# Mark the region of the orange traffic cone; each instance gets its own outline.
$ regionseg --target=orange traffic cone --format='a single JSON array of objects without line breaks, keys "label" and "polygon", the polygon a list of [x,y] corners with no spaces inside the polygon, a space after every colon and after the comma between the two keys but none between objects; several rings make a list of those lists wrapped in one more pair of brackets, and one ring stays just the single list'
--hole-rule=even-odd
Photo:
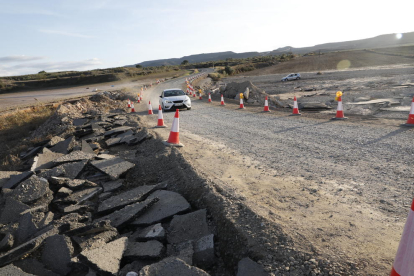
[{"label": "orange traffic cone", "polygon": [[151,102],[149,100],[148,109],[148,115],[152,115],[153,113]]},{"label": "orange traffic cone", "polygon": [[245,107],[244,106],[243,99],[241,96],[240,101],[240,105],[239,109],[244,109]]},{"label": "orange traffic cone", "polygon": [[266,96],[265,99],[265,103],[263,112],[270,112],[268,102],[268,96]]},{"label": "orange traffic cone", "polygon": [[158,123],[156,127],[159,128],[164,128],[166,127],[164,123],[162,110],[161,105],[159,105],[158,114]]},{"label": "orange traffic cone", "polygon": [[140,95],[138,93],[137,98],[137,103],[140,103]]},{"label": "orange traffic cone", "polygon": [[202,95],[200,91],[199,94],[199,100],[202,100]]},{"label": "orange traffic cone", "polygon": [[390,275],[391,276],[410,276],[414,275],[414,200],[413,200],[404,229],[402,235],[398,249]]},{"label": "orange traffic cone", "polygon": [[193,91],[193,96],[195,99],[196,95],[196,94],[194,90]]},{"label": "orange traffic cone", "polygon": [[223,95],[221,93],[221,106],[225,106],[224,99]]},{"label": "orange traffic cone", "polygon": [[176,111],[172,125],[172,126],[169,137],[167,141],[164,141],[164,144],[170,146],[182,147],[183,146],[179,141],[179,110],[177,109]]},{"label": "orange traffic cone", "polygon": [[337,110],[336,117],[332,118],[332,120],[344,120],[349,118],[345,117],[344,117],[342,101],[341,96],[337,97],[338,101],[338,105]]},{"label": "orange traffic cone", "polygon": [[411,105],[410,111],[406,124],[401,125],[403,126],[414,127],[414,96],[411,104]]},{"label": "orange traffic cone", "polygon": [[209,95],[208,102],[211,103],[212,102],[211,97],[211,93],[209,93]]},{"label": "orange traffic cone", "polygon": [[131,103],[129,99],[128,100],[127,105],[128,103],[128,108],[131,108]]},{"label": "orange traffic cone", "polygon": [[131,113],[135,113],[134,105],[132,102],[131,107]]},{"label": "orange traffic cone", "polygon": [[294,96],[294,100],[293,111],[291,115],[292,116],[294,116],[303,115],[299,112],[297,100],[296,96]]}]

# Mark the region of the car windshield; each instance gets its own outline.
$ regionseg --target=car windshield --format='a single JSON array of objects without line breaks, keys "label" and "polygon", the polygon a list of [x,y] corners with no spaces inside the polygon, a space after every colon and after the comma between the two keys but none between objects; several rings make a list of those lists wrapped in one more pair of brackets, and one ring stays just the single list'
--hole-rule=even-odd
[{"label": "car windshield", "polygon": [[164,91],[164,97],[180,96],[185,95],[184,91],[180,90],[170,90],[168,91]]}]

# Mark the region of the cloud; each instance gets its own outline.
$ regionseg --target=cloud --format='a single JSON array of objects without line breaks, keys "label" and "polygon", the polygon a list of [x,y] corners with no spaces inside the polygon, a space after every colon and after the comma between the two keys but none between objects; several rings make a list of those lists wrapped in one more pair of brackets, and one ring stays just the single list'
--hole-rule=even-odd
[{"label": "cloud", "polygon": [[51,72],[66,71],[76,71],[89,70],[94,69],[103,64],[101,60],[97,58],[93,58],[86,60],[78,61],[48,62],[36,62],[22,63],[11,66],[7,66],[0,64],[0,76],[11,76],[27,74],[35,74],[41,71]]},{"label": "cloud", "polygon": [[49,34],[53,34],[67,36],[73,37],[86,38],[93,38],[93,36],[86,35],[75,33],[71,33],[62,31],[50,30],[37,30],[40,32]]},{"label": "cloud", "polygon": [[16,56],[10,56],[0,57],[0,62],[4,63],[21,62],[27,62],[37,60],[45,59],[47,57],[35,56],[31,56],[20,55]]},{"label": "cloud", "polygon": [[51,10],[40,8],[35,5],[31,5],[27,3],[25,4],[21,4],[21,5],[14,3],[12,4],[0,3],[0,14],[4,14],[23,15],[32,15],[30,14],[38,15],[42,15],[58,17],[67,17],[63,15],[55,12]]}]

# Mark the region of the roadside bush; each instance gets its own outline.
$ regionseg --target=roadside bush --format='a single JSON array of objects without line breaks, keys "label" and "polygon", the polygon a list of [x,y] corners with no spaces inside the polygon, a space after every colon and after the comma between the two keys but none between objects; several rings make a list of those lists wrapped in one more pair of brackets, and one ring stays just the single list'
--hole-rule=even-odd
[{"label": "roadside bush", "polygon": [[209,73],[208,76],[209,77],[214,81],[218,81],[221,80],[221,75],[217,73]]},{"label": "roadside bush", "polygon": [[235,70],[231,67],[230,66],[226,66],[224,70],[225,70],[225,71],[228,75],[232,75],[233,74]]}]

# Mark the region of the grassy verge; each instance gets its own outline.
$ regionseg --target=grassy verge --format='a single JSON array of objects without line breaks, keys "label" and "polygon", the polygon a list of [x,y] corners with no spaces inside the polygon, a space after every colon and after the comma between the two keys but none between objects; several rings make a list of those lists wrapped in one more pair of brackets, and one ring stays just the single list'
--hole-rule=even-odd
[{"label": "grassy verge", "polygon": [[32,131],[42,124],[52,115],[56,108],[49,106],[37,106],[32,108],[23,110],[17,110],[11,113],[3,115],[0,115],[0,170],[14,170],[22,163],[18,156],[20,153],[39,141],[32,140],[28,142],[27,138]]}]

